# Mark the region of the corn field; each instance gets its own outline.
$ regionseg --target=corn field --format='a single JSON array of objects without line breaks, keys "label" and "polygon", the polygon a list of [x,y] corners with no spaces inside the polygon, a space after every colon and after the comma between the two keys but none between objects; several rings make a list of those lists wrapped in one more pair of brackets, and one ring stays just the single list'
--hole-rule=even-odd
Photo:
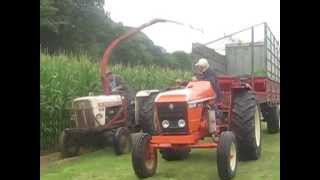
[{"label": "corn field", "polygon": [[[63,129],[70,127],[71,103],[74,98],[83,96],[87,96],[89,92],[93,92],[95,95],[102,94],[102,88],[99,76],[99,65],[90,62],[88,57],[84,55],[78,56],[57,55],[51,56],[41,52],[40,57],[40,137],[40,150],[56,149],[59,136]],[[176,79],[190,79],[192,75],[188,72],[162,68],[155,66],[146,67],[142,66],[126,66],[117,64],[110,67],[111,71],[115,74],[120,75],[130,88],[136,91],[144,89],[152,89],[163,88],[173,84]]]}]

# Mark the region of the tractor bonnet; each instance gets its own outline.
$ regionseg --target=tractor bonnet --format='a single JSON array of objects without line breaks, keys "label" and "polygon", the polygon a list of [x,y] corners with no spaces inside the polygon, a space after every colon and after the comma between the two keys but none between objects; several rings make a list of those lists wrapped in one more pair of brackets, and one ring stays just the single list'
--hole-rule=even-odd
[{"label": "tractor bonnet", "polygon": [[212,89],[209,81],[191,81],[193,82],[189,82],[187,86],[183,89],[171,90],[166,92],[160,93],[158,95],[155,100],[157,102],[186,102],[191,103],[195,101],[205,101],[216,98],[216,95]]}]

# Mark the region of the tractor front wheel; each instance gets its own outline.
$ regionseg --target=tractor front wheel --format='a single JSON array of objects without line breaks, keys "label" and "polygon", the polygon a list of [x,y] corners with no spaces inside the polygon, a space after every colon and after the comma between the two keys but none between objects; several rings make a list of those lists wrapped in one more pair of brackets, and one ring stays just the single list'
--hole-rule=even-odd
[{"label": "tractor front wheel", "polygon": [[233,178],[235,176],[238,162],[237,149],[237,144],[235,136],[232,131],[226,131],[221,134],[219,142],[217,149],[217,163],[218,173],[221,179],[224,180],[229,180]]},{"label": "tractor front wheel", "polygon": [[114,151],[116,155],[121,155],[127,153],[131,151],[132,143],[130,134],[128,129],[124,127],[121,127],[117,129],[113,137],[113,143]]},{"label": "tractor front wheel", "polygon": [[65,131],[63,131],[60,136],[59,143],[61,155],[64,158],[76,156],[79,154],[80,146],[74,138],[69,134],[65,133]]},{"label": "tractor front wheel", "polygon": [[132,154],[132,164],[136,175],[140,178],[145,178],[153,176],[155,174],[157,166],[157,151],[151,147],[150,146],[151,135],[144,133],[142,133],[138,135],[137,140],[133,147]]}]

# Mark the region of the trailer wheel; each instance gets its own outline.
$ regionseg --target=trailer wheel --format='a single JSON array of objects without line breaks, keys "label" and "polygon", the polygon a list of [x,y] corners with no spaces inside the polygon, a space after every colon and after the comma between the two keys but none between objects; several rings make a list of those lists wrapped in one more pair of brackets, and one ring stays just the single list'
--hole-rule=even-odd
[{"label": "trailer wheel", "polygon": [[232,115],[232,119],[230,125],[231,130],[234,132],[237,140],[239,152],[239,160],[256,160],[260,157],[261,151],[261,125],[260,114],[256,99],[254,92],[244,90],[246,91],[241,91],[236,94],[233,103]]},{"label": "trailer wheel", "polygon": [[79,154],[80,146],[74,138],[68,134],[63,131],[60,136],[59,140],[59,144],[60,148],[61,156],[64,158],[76,156]]},{"label": "trailer wheel", "polygon": [[153,93],[155,94],[152,94],[148,97],[145,100],[142,105],[139,116],[140,117],[139,121],[143,132],[152,135],[156,134],[155,133],[154,116],[154,101],[157,95],[157,93]]},{"label": "trailer wheel", "polygon": [[280,130],[280,103],[277,107],[278,113],[279,117],[278,115],[279,119],[279,132]]},{"label": "trailer wheel", "polygon": [[230,131],[224,131],[226,132],[222,132],[217,149],[217,163],[218,173],[221,179],[224,180],[229,180],[233,178],[235,176],[237,168],[238,161],[237,150],[237,142],[234,133]]},{"label": "trailer wheel", "polygon": [[124,127],[121,127],[117,129],[113,137],[113,141],[114,149],[115,154],[120,155],[127,153],[131,151],[132,143],[130,134],[128,129]]},{"label": "trailer wheel", "polygon": [[271,134],[279,132],[280,126],[279,128],[280,124],[280,111],[279,111],[277,106],[273,107],[271,107],[270,112],[267,117],[266,119],[267,123],[267,128],[269,133]]},{"label": "trailer wheel", "polygon": [[132,154],[132,164],[136,175],[140,178],[145,178],[153,176],[155,174],[157,167],[157,151],[154,149],[150,148],[149,143],[150,145],[151,136],[148,134],[144,133],[140,133],[137,138],[137,140],[133,147]]},{"label": "trailer wheel", "polygon": [[264,103],[266,104],[262,104],[261,107],[263,116],[267,124],[267,129],[269,134],[277,133],[279,131],[280,127],[280,106],[272,106],[268,104]]},{"label": "trailer wheel", "polygon": [[190,148],[186,148],[184,149],[161,149],[160,152],[162,156],[162,158],[168,161],[181,160],[187,159],[189,156],[191,150]]}]

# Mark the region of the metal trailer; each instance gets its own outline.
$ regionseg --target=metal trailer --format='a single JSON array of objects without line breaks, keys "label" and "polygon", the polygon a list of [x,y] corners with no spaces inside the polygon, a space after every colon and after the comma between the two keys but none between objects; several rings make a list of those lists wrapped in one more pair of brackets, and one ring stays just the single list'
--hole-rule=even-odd
[{"label": "metal trailer", "polygon": [[[250,84],[255,92],[260,106],[264,121],[267,121],[268,129],[270,133],[278,132],[280,127],[280,117],[276,117],[280,115],[280,46],[279,42],[271,31],[267,23],[261,23],[230,34],[209,42],[203,44],[195,43],[192,46],[192,56],[194,61],[196,61],[200,58],[204,58],[208,59],[209,63],[217,73],[219,77],[219,81],[223,91],[225,104],[230,104],[231,99],[228,99],[230,92],[227,84],[234,83],[240,79]],[[251,32],[251,41],[244,43],[225,43],[225,55],[223,55],[208,46],[234,36],[243,32]],[[259,27],[263,26],[263,41],[255,42],[255,28]]]}]

